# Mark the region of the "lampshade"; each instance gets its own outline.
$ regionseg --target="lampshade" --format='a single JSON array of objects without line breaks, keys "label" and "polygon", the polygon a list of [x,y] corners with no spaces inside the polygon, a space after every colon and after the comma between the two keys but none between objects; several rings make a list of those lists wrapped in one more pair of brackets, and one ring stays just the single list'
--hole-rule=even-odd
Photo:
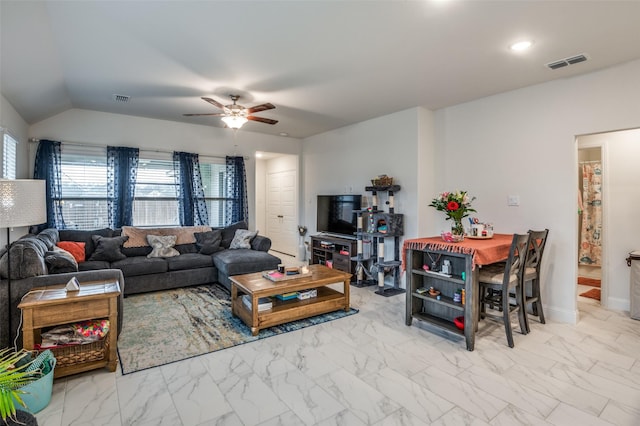
[{"label": "lampshade", "polygon": [[36,180],[18,179],[16,180],[0,180],[0,228],[8,228],[40,224],[47,221],[46,209],[45,180]]},{"label": "lampshade", "polygon": [[242,127],[242,125],[246,123],[248,120],[246,117],[238,115],[232,115],[230,116],[226,116],[222,117],[222,121],[230,128],[234,129],[238,129]]}]

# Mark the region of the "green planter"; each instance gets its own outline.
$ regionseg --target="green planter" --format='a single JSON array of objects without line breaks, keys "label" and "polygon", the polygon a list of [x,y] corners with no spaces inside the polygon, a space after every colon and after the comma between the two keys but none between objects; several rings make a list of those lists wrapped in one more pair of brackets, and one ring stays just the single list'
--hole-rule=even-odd
[{"label": "green planter", "polygon": [[28,360],[24,362],[31,362],[26,371],[36,371],[41,369],[43,376],[36,380],[20,388],[21,391],[25,392],[21,397],[27,408],[20,408],[30,413],[34,414],[45,408],[49,403],[51,399],[54,374],[54,369],[56,364],[56,360],[53,354],[49,349],[39,354],[33,361]]},{"label": "green planter", "polygon": [[45,351],[34,359],[31,358],[31,352],[23,350],[15,352],[11,349],[0,350],[0,424],[37,424],[32,413],[20,410],[28,403],[32,405],[28,409],[35,412],[40,410],[49,403],[51,397],[53,373],[55,365],[55,359],[50,351]]}]

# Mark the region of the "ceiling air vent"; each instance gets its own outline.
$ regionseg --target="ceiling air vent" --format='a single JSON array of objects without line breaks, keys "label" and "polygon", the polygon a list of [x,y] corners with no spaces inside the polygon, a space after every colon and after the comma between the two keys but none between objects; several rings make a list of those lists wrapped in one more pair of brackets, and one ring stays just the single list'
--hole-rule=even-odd
[{"label": "ceiling air vent", "polygon": [[558,61],[547,64],[548,67],[555,70],[556,69],[564,67],[569,65],[566,61],[562,60],[563,61]]},{"label": "ceiling air vent", "polygon": [[586,61],[587,59],[585,55],[579,55],[569,58],[567,58],[566,61],[571,65]]},{"label": "ceiling air vent", "polygon": [[112,98],[115,102],[125,103],[129,102],[130,98],[130,96],[124,95],[114,94],[113,93]]},{"label": "ceiling air vent", "polygon": [[584,54],[580,54],[572,57],[566,58],[559,60],[546,64],[547,67],[553,70],[565,67],[569,65],[572,65],[587,61],[588,58]]}]

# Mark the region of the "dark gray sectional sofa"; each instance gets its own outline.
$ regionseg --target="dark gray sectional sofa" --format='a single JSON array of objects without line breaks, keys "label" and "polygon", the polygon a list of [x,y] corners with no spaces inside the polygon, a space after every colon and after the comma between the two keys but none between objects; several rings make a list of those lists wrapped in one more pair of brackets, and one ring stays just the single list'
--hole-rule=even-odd
[{"label": "dark gray sectional sofa", "polygon": [[[269,238],[257,235],[250,240],[250,248],[229,248],[237,230],[247,230],[246,222],[239,222],[217,231],[216,236],[221,236],[220,247],[212,250],[206,245],[208,241],[174,245],[179,255],[172,257],[147,257],[153,247],[120,247],[120,259],[102,260],[91,259],[96,250],[96,236],[111,239],[121,236],[122,230],[104,229],[89,231],[47,229],[36,235],[29,234],[14,242],[11,248],[11,295],[6,281],[7,257],[5,253],[0,253],[0,313],[0,348],[13,344],[13,340],[20,321],[19,301],[31,288],[66,283],[73,275],[81,282],[110,279],[119,281],[124,296],[139,293],[217,282],[230,289],[229,276],[275,269],[282,260],[268,253],[271,243]],[[72,241],[85,243],[85,261],[77,262],[77,271],[60,266],[56,245],[61,241]],[[12,317],[12,334],[8,328],[9,313]],[[122,297],[119,301],[119,314],[122,315]],[[10,297],[10,313],[6,308]],[[187,233],[189,229],[183,228]]]}]

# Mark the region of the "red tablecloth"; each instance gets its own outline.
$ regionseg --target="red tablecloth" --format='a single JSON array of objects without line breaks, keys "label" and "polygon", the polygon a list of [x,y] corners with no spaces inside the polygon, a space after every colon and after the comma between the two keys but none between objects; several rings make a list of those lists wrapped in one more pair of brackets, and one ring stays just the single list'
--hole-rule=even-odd
[{"label": "red tablecloth", "polygon": [[443,241],[441,237],[430,237],[404,240],[402,254],[402,269],[405,270],[406,250],[410,249],[417,250],[423,250],[426,248],[433,250],[440,250],[472,255],[472,259],[473,269],[477,265],[486,265],[508,259],[509,252],[513,237],[513,234],[494,234],[493,238],[489,239],[475,239],[465,238],[463,242],[453,243]]}]

